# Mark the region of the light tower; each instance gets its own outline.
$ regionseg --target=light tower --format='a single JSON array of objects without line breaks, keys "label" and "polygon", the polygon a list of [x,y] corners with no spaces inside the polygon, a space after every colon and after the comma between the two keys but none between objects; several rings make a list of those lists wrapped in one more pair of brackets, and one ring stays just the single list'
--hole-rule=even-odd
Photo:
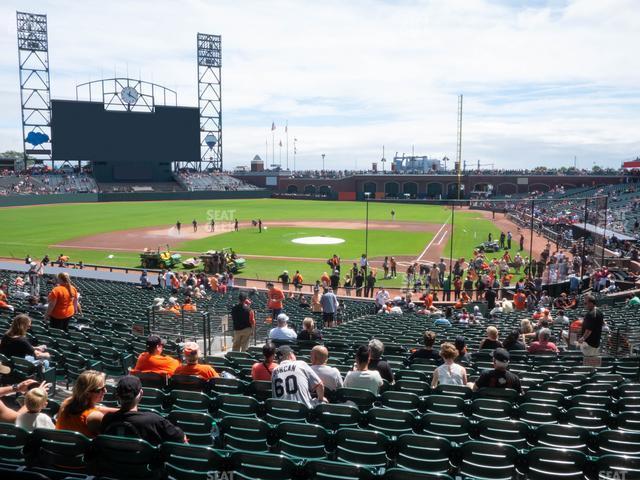
[{"label": "light tower", "polygon": [[222,132],[221,80],[221,35],[214,35],[198,33],[197,38],[198,82],[198,100],[200,112],[200,133],[201,161],[210,164],[214,171],[222,171],[223,167]]}]

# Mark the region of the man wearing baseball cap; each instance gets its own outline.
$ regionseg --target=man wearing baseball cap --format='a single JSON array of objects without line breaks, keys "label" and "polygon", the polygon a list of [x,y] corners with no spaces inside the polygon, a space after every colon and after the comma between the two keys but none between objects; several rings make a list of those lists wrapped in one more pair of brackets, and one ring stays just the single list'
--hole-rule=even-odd
[{"label": "man wearing baseball cap", "polygon": [[493,353],[493,359],[494,369],[483,372],[475,383],[474,387],[474,391],[484,388],[506,388],[515,390],[519,393],[523,393],[520,380],[517,375],[507,370],[510,359],[509,352],[502,348],[496,348]]},{"label": "man wearing baseball cap", "polygon": [[272,372],[272,392],[273,398],[300,402],[312,408],[315,404],[311,393],[315,391],[318,401],[324,401],[324,386],[321,380],[314,370],[305,361],[297,360],[290,346],[283,345],[278,348],[277,353],[277,357],[280,362]]},{"label": "man wearing baseball cap", "polygon": [[156,335],[150,335],[147,339],[146,347],[147,351],[140,354],[134,368],[131,373],[149,372],[154,373],[172,375],[180,365],[179,361],[171,357],[163,355],[163,349],[165,341]]},{"label": "man wearing baseball cap", "polygon": [[184,349],[183,351],[186,364],[180,366],[175,370],[174,375],[187,375],[198,376],[205,380],[209,380],[220,376],[215,369],[209,365],[198,363],[199,357],[199,347],[197,343],[193,342],[188,342],[184,345]]},{"label": "man wearing baseball cap", "polygon": [[100,432],[104,434],[124,436],[134,436],[142,439],[153,445],[158,445],[164,442],[187,442],[186,436],[183,431],[161,416],[153,412],[138,412],[138,406],[143,393],[140,378],[129,375],[121,378],[118,382],[116,388],[116,396],[121,408],[115,412],[107,413],[102,419]]}]

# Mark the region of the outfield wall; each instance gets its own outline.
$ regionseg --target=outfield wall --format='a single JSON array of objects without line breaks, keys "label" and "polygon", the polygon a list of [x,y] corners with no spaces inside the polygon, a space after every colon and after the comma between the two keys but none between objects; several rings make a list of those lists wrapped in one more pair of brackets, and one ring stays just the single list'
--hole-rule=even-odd
[{"label": "outfield wall", "polygon": [[33,195],[20,195],[0,197],[0,207],[42,205],[51,204],[74,203],[115,202],[148,201],[207,200],[271,198],[271,192],[264,190],[252,191],[216,191],[150,192],[124,193],[119,192],[107,193],[87,193],[65,194]]}]

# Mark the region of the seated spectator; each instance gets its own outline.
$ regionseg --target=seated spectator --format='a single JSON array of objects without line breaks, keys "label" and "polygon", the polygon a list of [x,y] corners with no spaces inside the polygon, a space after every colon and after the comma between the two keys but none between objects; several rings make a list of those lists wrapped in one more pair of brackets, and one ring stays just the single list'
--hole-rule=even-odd
[{"label": "seated spectator", "polygon": [[[180,315],[181,313],[181,309],[179,305],[176,297],[169,297],[168,302],[168,307],[164,309],[164,311],[172,313],[176,315]],[[175,276],[172,278],[176,278]]]},{"label": "seated spectator", "polygon": [[104,373],[91,370],[86,370],[79,375],[74,384],[71,396],[62,403],[56,422],[56,429],[76,431],[90,438],[97,436],[100,430],[100,425],[104,414],[118,410],[100,405],[106,391],[106,377]]},{"label": "seated spectator", "polygon": [[15,423],[19,427],[31,432],[36,428],[55,429],[55,425],[50,417],[46,413],[41,413],[48,403],[48,395],[44,388],[37,387],[28,391],[25,395],[24,404],[26,411],[18,415]]},{"label": "seated spectator", "polygon": [[559,310],[556,319],[561,325],[566,326],[570,324],[570,320],[569,319],[566,315],[564,310]]},{"label": "seated spectator", "polygon": [[422,358],[426,359],[433,360],[439,363],[440,356],[437,352],[432,349],[436,339],[436,333],[429,331],[425,331],[423,335],[423,339],[424,347],[416,350],[411,353],[408,359],[408,362],[411,363],[418,358]]},{"label": "seated spectator", "polygon": [[482,340],[479,346],[479,350],[488,349],[493,350],[497,348],[502,348],[502,343],[498,339],[498,329],[494,326],[489,326],[486,331],[486,338]]},{"label": "seated spectator", "polygon": [[316,396],[319,401],[324,401],[324,387],[322,382],[313,369],[304,361],[297,360],[291,347],[285,345],[278,348],[277,354],[280,362],[272,372],[272,386],[273,398],[304,403],[308,408],[313,408],[315,403],[311,393],[315,392]]},{"label": "seated spectator", "polygon": [[445,317],[444,316],[440,316],[434,320],[434,326],[445,326],[449,327],[451,326],[451,322]]},{"label": "seated spectator", "polygon": [[3,290],[0,289],[0,309],[7,310],[11,312],[15,310],[14,306],[13,306],[8,303],[8,299],[6,294],[5,294]]},{"label": "seated spectator", "polygon": [[526,344],[522,340],[520,330],[512,330],[507,336],[503,343],[503,348],[509,351],[526,351],[527,349]]},{"label": "seated spectator", "polygon": [[164,346],[166,342],[156,335],[150,335],[147,340],[147,351],[140,354],[138,358],[135,366],[130,373],[148,372],[162,374],[172,375],[180,365],[179,361],[169,356],[163,355]]},{"label": "seated spectator", "polygon": [[479,323],[479,321],[484,319],[484,318],[480,310],[480,307],[477,305],[476,304],[473,308],[473,318],[475,321],[475,323]]},{"label": "seated spectator", "polygon": [[198,311],[196,306],[192,301],[191,297],[187,296],[184,300],[182,308],[183,311],[188,312],[194,312]]},{"label": "seated spectator", "polygon": [[[0,387],[0,397],[11,395],[18,393],[26,393],[31,388],[37,384],[37,382],[31,378],[20,383],[6,386]],[[0,401],[0,422],[9,423],[15,423],[16,420],[19,414],[27,411],[26,406],[24,406],[17,411],[10,408]],[[0,375],[6,375],[10,373],[11,369],[5,365],[0,364]],[[39,386],[46,389],[48,387],[44,382]]]},{"label": "seated spectator", "polygon": [[199,359],[199,348],[197,343],[193,342],[187,342],[184,346],[183,352],[186,364],[180,366],[175,370],[174,375],[189,375],[198,376],[205,380],[209,380],[220,376],[215,369],[209,365],[198,363]]},{"label": "seated spectator", "polygon": [[383,384],[383,380],[380,374],[377,370],[369,370],[368,367],[370,360],[370,350],[368,346],[363,345],[358,348],[355,357],[355,363],[354,370],[348,372],[344,381],[344,387],[351,388],[358,388],[368,390],[377,396],[380,388]]},{"label": "seated spectator", "polygon": [[269,333],[269,339],[273,340],[282,341],[293,341],[297,339],[297,335],[295,331],[289,327],[287,323],[289,318],[286,314],[280,313],[277,317],[277,327],[273,328]]},{"label": "seated spectator", "polygon": [[120,405],[120,409],[114,412],[108,413],[103,417],[100,427],[100,433],[109,435],[128,436],[134,436],[142,439],[155,446],[165,442],[187,443],[187,439],[183,431],[161,416],[153,412],[138,412],[138,405],[143,394],[140,378],[129,375],[119,379],[116,388],[116,396]]},{"label": "seated spectator", "polygon": [[471,361],[471,357],[467,350],[465,337],[461,336],[456,337],[454,345],[457,350],[458,354],[455,360],[457,364],[458,363],[468,363]]},{"label": "seated spectator", "polygon": [[51,356],[46,350],[46,345],[33,347],[28,340],[26,335],[31,325],[31,318],[21,313],[14,318],[10,327],[0,341],[0,353],[9,358],[14,357],[23,358],[37,364],[42,364],[46,369],[48,366],[48,360]]},{"label": "seated spectator", "polygon": [[550,342],[551,336],[551,331],[547,328],[542,328],[538,333],[538,340],[531,343],[528,350],[529,353],[558,352],[558,348],[554,343]]},{"label": "seated spectator", "polygon": [[274,369],[278,364],[275,362],[276,348],[271,342],[266,342],[262,349],[263,356],[264,358],[262,362],[255,362],[252,366],[251,376],[253,380],[262,381],[271,381],[272,377],[272,373]]},{"label": "seated spectator", "polygon": [[525,343],[529,341],[537,335],[530,320],[528,319],[522,319],[520,326],[520,332]]},{"label": "seated spectator", "polygon": [[383,379],[390,383],[393,383],[394,379],[393,373],[387,361],[381,359],[384,351],[384,345],[379,339],[372,339],[369,343],[370,355],[370,359],[368,367],[371,370],[377,370]]},{"label": "seated spectator", "polygon": [[458,364],[454,363],[458,355],[458,351],[454,345],[450,343],[442,343],[440,350],[440,355],[444,363],[442,364],[433,371],[432,384],[431,383],[432,388],[436,388],[439,384],[450,385],[467,385],[467,380],[466,369]]},{"label": "seated spectator", "polygon": [[504,388],[513,389],[522,394],[522,389],[520,380],[518,376],[507,370],[509,364],[510,358],[509,352],[501,348],[497,348],[493,353],[493,359],[494,369],[483,372],[475,383],[473,389],[475,391],[484,388]]},{"label": "seated spectator", "polygon": [[315,323],[312,318],[306,317],[303,321],[302,325],[303,329],[297,336],[297,340],[308,341],[318,341],[322,339],[322,335],[320,331],[315,328]]},{"label": "seated spectator", "polygon": [[325,394],[329,391],[334,392],[339,388],[343,388],[343,380],[339,371],[337,368],[328,366],[327,364],[329,353],[326,347],[319,345],[315,345],[311,351],[311,367],[321,380],[325,389]]}]

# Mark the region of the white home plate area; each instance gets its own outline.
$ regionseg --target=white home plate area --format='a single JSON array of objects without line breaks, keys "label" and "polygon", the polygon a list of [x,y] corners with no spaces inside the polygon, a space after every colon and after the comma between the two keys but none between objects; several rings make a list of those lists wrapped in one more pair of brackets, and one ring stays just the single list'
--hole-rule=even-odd
[{"label": "white home plate area", "polygon": [[305,237],[297,238],[292,240],[293,243],[309,245],[327,245],[340,244],[345,242],[345,240],[340,238],[335,237],[315,236],[311,236],[309,237]]}]

